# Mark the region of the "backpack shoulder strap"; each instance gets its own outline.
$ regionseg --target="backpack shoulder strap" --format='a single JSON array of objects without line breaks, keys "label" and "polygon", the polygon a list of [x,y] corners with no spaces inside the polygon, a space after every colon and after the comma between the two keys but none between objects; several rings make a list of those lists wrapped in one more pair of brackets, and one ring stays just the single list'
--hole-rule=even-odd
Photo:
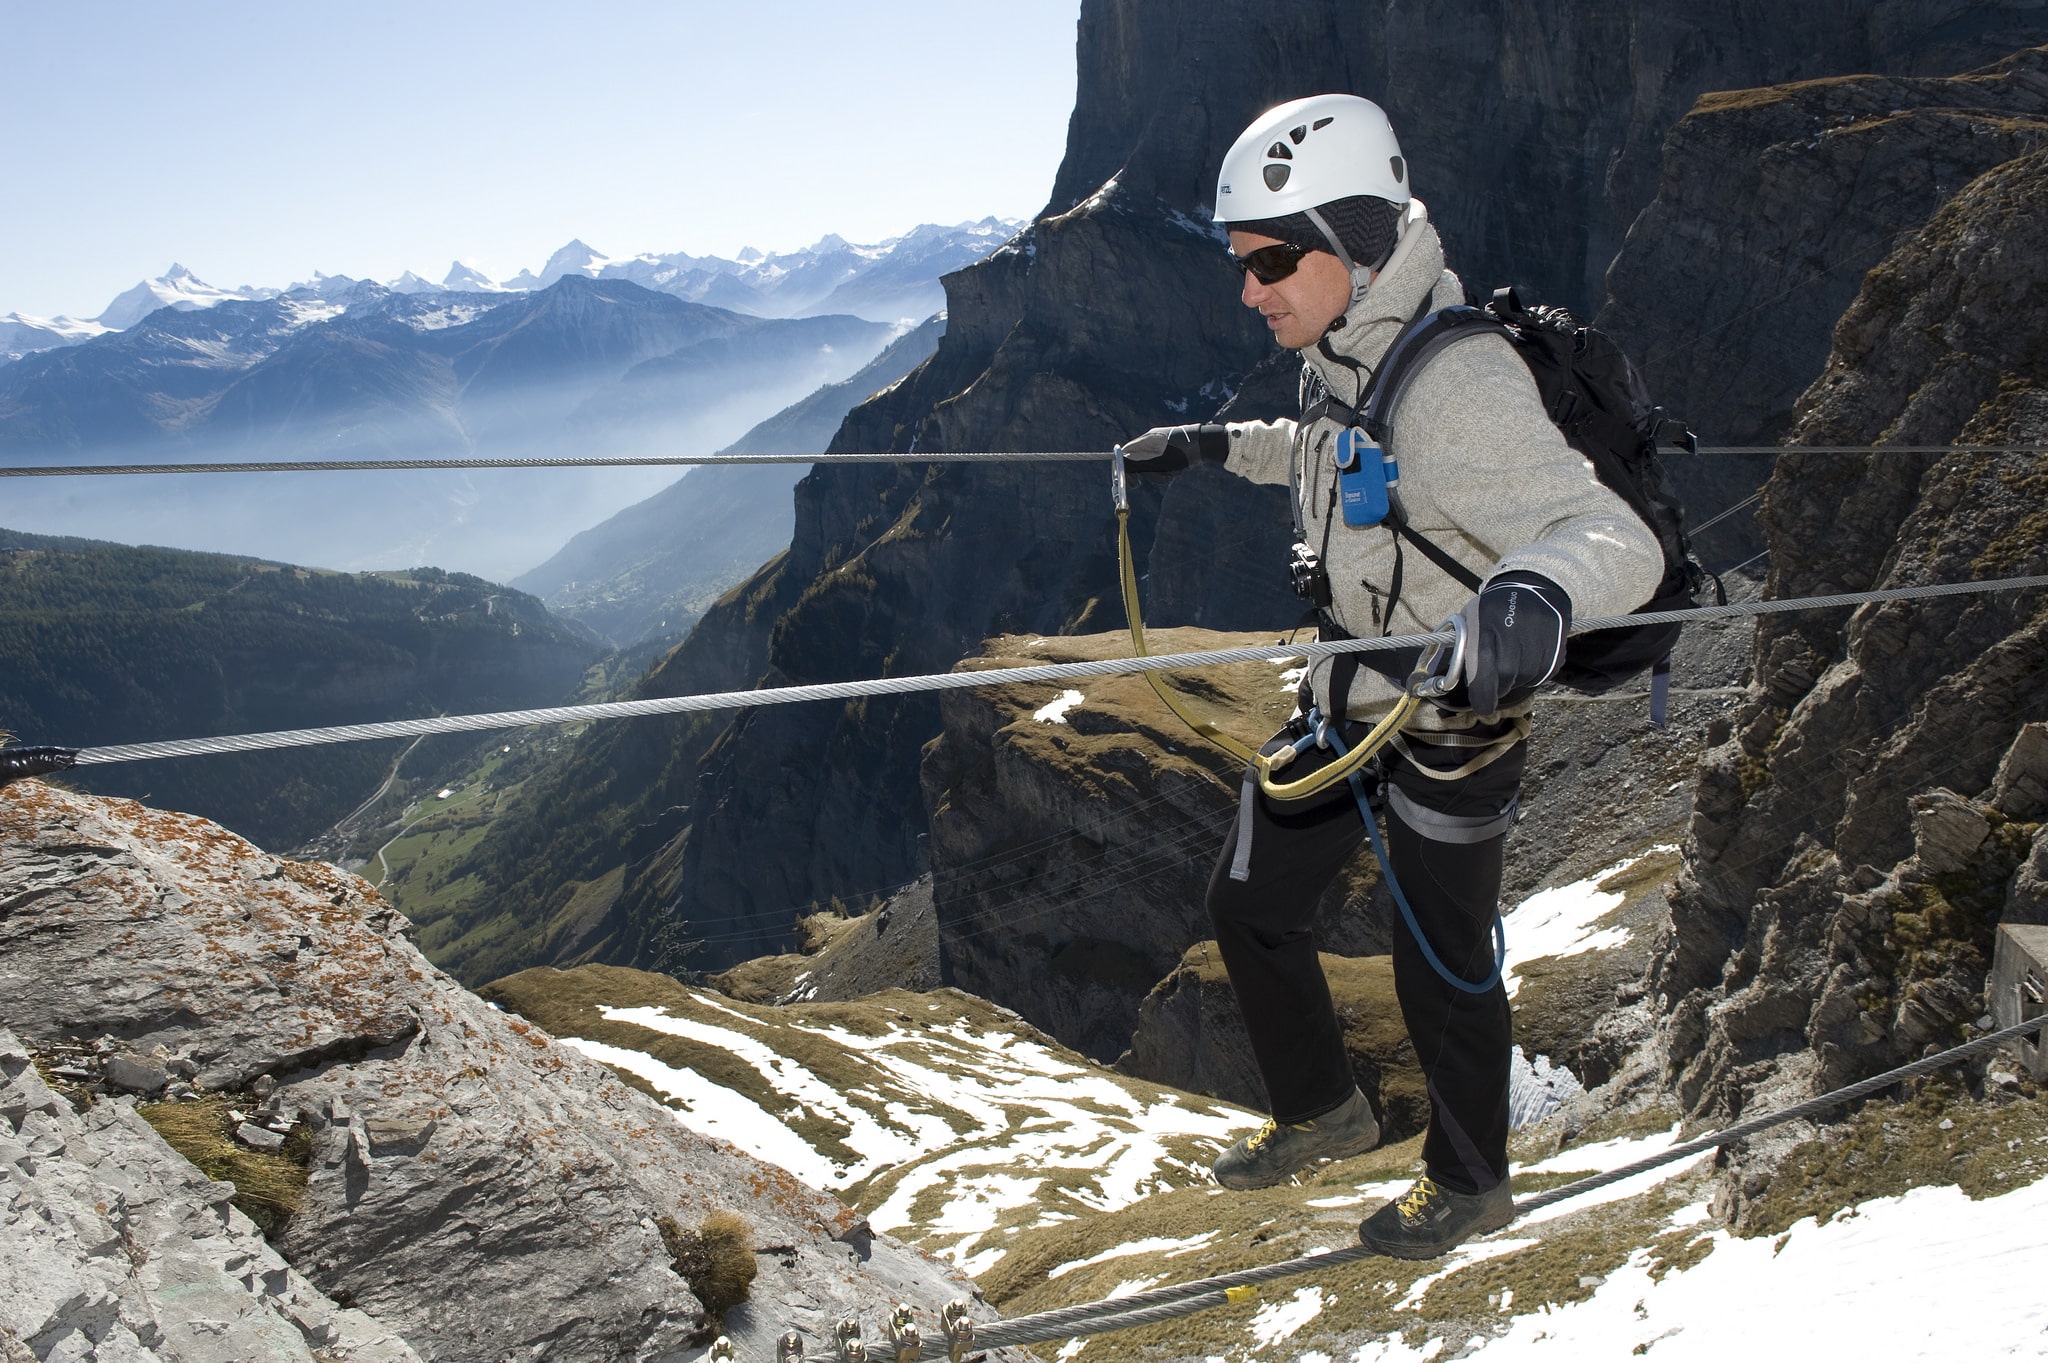
[{"label": "backpack shoulder strap", "polygon": [[[1479,308],[1459,304],[1425,314],[1402,331],[1386,351],[1359,410],[1358,422],[1375,442],[1383,445],[1390,428],[1393,409],[1414,377],[1439,350],[1466,337],[1487,334],[1506,335],[1506,328]],[[1386,526],[1454,580],[1476,593],[1483,580],[1441,547],[1413,528],[1408,521],[1397,491],[1392,489]]]},{"label": "backpack shoulder strap", "polygon": [[1359,410],[1358,422],[1376,442],[1383,444],[1390,428],[1393,410],[1414,377],[1437,352],[1460,339],[1483,334],[1508,335],[1507,328],[1480,309],[1462,304],[1430,312],[1403,330],[1388,347]]}]

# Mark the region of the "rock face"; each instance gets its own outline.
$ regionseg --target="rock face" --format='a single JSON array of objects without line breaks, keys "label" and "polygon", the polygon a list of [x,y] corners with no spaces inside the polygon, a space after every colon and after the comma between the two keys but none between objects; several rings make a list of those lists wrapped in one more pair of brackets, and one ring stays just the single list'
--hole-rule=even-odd
[{"label": "rock face", "polygon": [[[282,1263],[199,1236],[245,1234],[245,1224],[217,1210],[227,1193],[187,1170],[184,1183],[152,1173],[171,1219],[161,1241],[207,1283],[263,1277],[234,1301],[248,1331],[279,1331],[287,1317],[311,1340],[323,1320],[369,1349],[374,1323],[335,1313],[355,1306],[404,1339],[373,1358],[676,1357],[699,1350],[715,1330],[663,1247],[662,1218],[688,1229],[718,1210],[738,1210],[752,1225],[760,1270],[750,1302],[726,1312],[722,1327],[748,1356],[766,1356],[779,1332],[796,1325],[818,1342],[847,1311],[905,1298],[933,1310],[972,1285],[866,1226],[835,1199],[721,1143],[692,1134],[662,1108],[533,1026],[495,1011],[433,969],[405,938],[407,924],[363,882],[324,866],[280,861],[206,822],[21,782],[0,797],[0,1014],[27,1052],[66,1054],[105,1040],[130,1053],[161,1054],[203,1086],[298,1118],[311,1133],[303,1203],[273,1235]],[[18,1058],[3,1064],[12,1093],[5,1120],[35,1160],[85,1139],[74,1160],[89,1171],[59,1188],[17,1161],[10,1177],[47,1203],[125,1169],[161,1170],[165,1154],[120,1100],[101,1100],[68,1126],[29,1085]],[[130,1276],[90,1224],[73,1222],[44,1252],[98,1262],[105,1287],[99,1316],[58,1297],[35,1329],[86,1330],[117,1315],[131,1334],[182,1313],[142,1267]],[[117,1228],[148,1200],[138,1195],[106,1215]]]},{"label": "rock face", "polygon": [[828,925],[810,954],[793,953],[757,958],[708,978],[707,983],[731,997],[749,1003],[847,1002],[890,990],[924,992],[941,987],[943,974],[931,877],[925,877],[869,912]]},{"label": "rock face", "polygon": [[[1699,1110],[1732,1111],[1773,1078],[1828,1087],[1954,1038],[1979,1014],[1989,935],[2001,915],[2037,913],[2043,752],[2041,679],[2048,657],[2041,593],[2029,590],[1765,619],[1756,631],[1754,688],[1702,770],[1670,936],[1652,973],[1652,988],[1670,1017],[1669,1056],[1684,1101]],[[2048,313],[2048,155],[2017,158],[1973,181],[1876,268],[1837,328],[1827,370],[1802,399],[1791,445],[2048,443]],[[2039,456],[1915,456],[1878,454],[1785,456],[1767,488],[1761,516],[1775,552],[1769,594],[1777,597],[2041,573],[2047,563]]]},{"label": "rock face", "polygon": [[228,1205],[234,1186],[209,1180],[173,1149],[128,1104],[104,1101],[79,1114],[45,1084],[17,1036],[0,1027],[0,1172],[7,1194],[0,1212],[0,1261],[6,1264],[7,1291],[0,1295],[0,1355],[12,1361],[17,1340],[33,1358],[118,1358],[140,1360],[352,1360],[356,1363],[413,1363],[420,1355],[363,1311],[340,1308],[283,1260],[246,1216]]},{"label": "rock face", "polygon": [[[1237,804],[1239,774],[1225,757],[1187,731],[1139,677],[1090,678],[1083,689],[1044,685],[944,692],[945,731],[926,751],[923,769],[941,944],[950,983],[1008,1006],[1074,1049],[1108,1062],[1129,1048],[1140,1004],[1190,947],[1210,934],[1201,906],[1218,847]],[[1191,692],[1196,706],[1251,742],[1263,741],[1293,710],[1293,687],[1271,663],[1207,670]],[[1363,909],[1377,876],[1366,850],[1327,894],[1316,927],[1329,949],[1356,954],[1385,950],[1385,915]],[[1127,634],[996,639],[970,667],[1007,667],[1117,655],[1131,646]],[[1263,640],[1188,630],[1147,631],[1153,652],[1239,647]]]},{"label": "rock face", "polygon": [[[1608,300],[1598,319],[1638,358],[1656,400],[1687,416],[1708,444],[1769,445],[1791,426],[1793,403],[1826,363],[1833,324],[1855,297],[1865,274],[1889,253],[1900,233],[1919,229],[1939,206],[1976,176],[2038,145],[2048,126],[2048,50],[2037,47],[1965,76],[1942,79],[1859,76],[1706,94],[1673,127],[1665,142],[1657,195],[1636,221],[1606,277]],[[1697,522],[1750,493],[1768,471],[1768,456],[1712,456],[1696,463],[1677,461],[1674,472]],[[1710,567],[1742,560],[1764,547],[1745,517],[1731,522],[1699,545]]]}]

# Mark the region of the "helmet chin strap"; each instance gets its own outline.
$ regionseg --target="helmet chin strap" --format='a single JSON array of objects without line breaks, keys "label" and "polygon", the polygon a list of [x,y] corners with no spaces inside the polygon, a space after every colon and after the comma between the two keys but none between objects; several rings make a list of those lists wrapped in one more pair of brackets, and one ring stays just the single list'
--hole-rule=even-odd
[{"label": "helmet chin strap", "polygon": [[1352,283],[1351,296],[1346,311],[1356,307],[1364,300],[1374,277],[1373,272],[1353,261],[1338,236],[1317,208],[1307,208],[1303,213],[1327,241],[1335,257],[1343,262]]}]

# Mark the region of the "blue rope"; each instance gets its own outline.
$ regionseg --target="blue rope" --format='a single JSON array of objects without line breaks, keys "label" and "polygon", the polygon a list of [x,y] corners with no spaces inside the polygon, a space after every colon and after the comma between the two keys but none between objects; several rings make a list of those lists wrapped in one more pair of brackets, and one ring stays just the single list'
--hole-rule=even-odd
[{"label": "blue rope", "polygon": [[[1365,790],[1362,773],[1353,772],[1348,781],[1364,821],[1371,845],[1388,888],[1408,930],[1436,974],[1454,988],[1473,995],[1489,993],[1499,982],[1504,969],[1506,953],[1504,926],[1497,909],[1493,919],[1494,968],[1485,980],[1476,984],[1465,980],[1448,969],[1437,955],[1400,887]],[[1346,754],[1346,747],[1334,726],[1324,725],[1318,710],[1311,710],[1308,718],[1312,732],[1294,745],[1298,754],[1315,742],[1317,733],[1322,732],[1340,760]]]}]

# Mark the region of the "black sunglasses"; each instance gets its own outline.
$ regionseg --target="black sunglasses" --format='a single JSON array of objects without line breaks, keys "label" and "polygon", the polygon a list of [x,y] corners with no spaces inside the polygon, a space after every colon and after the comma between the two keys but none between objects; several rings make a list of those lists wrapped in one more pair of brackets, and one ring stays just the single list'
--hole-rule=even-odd
[{"label": "black sunglasses", "polygon": [[1243,256],[1232,255],[1232,259],[1241,272],[1248,272],[1262,284],[1270,286],[1283,280],[1295,273],[1301,261],[1309,252],[1305,247],[1283,242],[1255,249]]}]

